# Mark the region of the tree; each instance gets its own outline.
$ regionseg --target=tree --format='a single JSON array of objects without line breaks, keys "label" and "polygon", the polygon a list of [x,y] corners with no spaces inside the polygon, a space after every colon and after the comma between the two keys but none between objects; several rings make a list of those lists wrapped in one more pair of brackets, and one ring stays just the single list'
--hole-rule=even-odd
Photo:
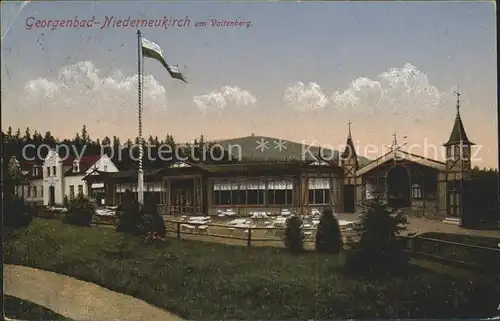
[{"label": "tree", "polygon": [[303,241],[304,237],[301,228],[302,224],[302,220],[297,216],[293,216],[287,219],[285,232],[284,239],[285,246],[290,252],[294,253],[298,253],[302,252],[304,248],[303,245]]},{"label": "tree", "polygon": [[83,125],[81,135],[81,139],[83,144],[87,144],[91,141],[86,128],[86,125]]},{"label": "tree", "polygon": [[30,129],[28,126],[25,131],[25,134],[23,138],[25,144],[27,144],[31,142],[31,136]]},{"label": "tree", "polygon": [[342,249],[342,236],[339,224],[337,219],[334,215],[332,209],[324,209],[317,228],[316,238],[315,240],[316,250],[321,253],[339,254]]},{"label": "tree", "polygon": [[[17,187],[22,183],[23,179],[22,174],[15,157],[3,154],[2,160],[2,170],[3,174],[2,187],[3,208],[2,212],[4,227],[9,228],[17,228],[29,225],[33,219],[34,213],[34,209],[27,206],[26,205],[23,198],[19,197],[16,192]],[[4,136],[2,132],[2,139]]]},{"label": "tree", "polygon": [[377,200],[369,200],[362,205],[362,213],[358,222],[354,224],[353,231],[356,235],[355,239],[351,244],[351,251],[348,256],[346,268],[350,272],[355,272],[367,275],[376,275],[397,274],[406,271],[408,264],[409,257],[405,252],[406,247],[405,240],[398,238],[398,235],[406,229],[407,219],[403,212],[390,208],[387,204]]}]

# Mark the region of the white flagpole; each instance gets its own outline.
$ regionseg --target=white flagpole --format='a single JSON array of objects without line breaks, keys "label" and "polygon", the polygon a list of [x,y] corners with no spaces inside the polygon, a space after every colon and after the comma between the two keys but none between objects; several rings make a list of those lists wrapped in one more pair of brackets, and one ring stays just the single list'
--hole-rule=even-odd
[{"label": "white flagpole", "polygon": [[142,126],[142,78],[143,78],[141,62],[142,60],[142,53],[141,34],[140,30],[137,31],[138,43],[138,136],[139,144],[138,179],[138,201],[140,205],[144,205],[144,187],[143,164],[143,149]]}]

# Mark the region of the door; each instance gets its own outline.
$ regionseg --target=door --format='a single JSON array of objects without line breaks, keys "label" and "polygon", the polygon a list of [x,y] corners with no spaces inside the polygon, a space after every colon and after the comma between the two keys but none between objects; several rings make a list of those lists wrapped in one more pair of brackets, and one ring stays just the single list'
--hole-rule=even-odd
[{"label": "door", "polygon": [[50,186],[49,189],[49,204],[50,206],[54,206],[55,204],[55,188],[54,186]]},{"label": "door", "polygon": [[345,185],[344,188],[344,212],[349,213],[355,213],[355,185]]}]

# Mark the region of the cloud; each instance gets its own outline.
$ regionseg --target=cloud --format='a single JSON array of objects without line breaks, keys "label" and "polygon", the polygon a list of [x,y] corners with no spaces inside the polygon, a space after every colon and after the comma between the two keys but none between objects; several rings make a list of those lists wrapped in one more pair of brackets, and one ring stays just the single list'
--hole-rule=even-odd
[{"label": "cloud", "polygon": [[214,91],[207,94],[193,97],[193,101],[200,110],[204,112],[210,110],[221,110],[225,108],[228,104],[234,104],[238,106],[242,106],[253,105],[257,101],[256,97],[249,92],[238,87],[234,86],[224,86],[218,91]]},{"label": "cloud", "polygon": [[321,88],[317,83],[311,82],[306,85],[302,82],[298,82],[293,85],[286,88],[283,97],[284,100],[287,105],[297,110],[307,111],[308,110],[315,110],[324,108],[328,104],[329,100],[323,92]]},{"label": "cloud", "polygon": [[395,115],[406,115],[415,117],[419,117],[424,115],[426,111],[431,111],[440,108],[443,104],[448,102],[449,97],[449,93],[440,91],[437,87],[431,84],[426,74],[422,72],[412,65],[408,63],[401,68],[393,68],[379,74],[376,80],[363,77],[358,78],[350,83],[347,89],[341,92],[335,91],[331,97],[334,107],[341,109],[350,109],[365,113],[385,112],[389,112]]},{"label": "cloud", "polygon": [[[89,61],[82,61],[62,67],[54,79],[44,78],[38,78],[27,82],[24,87],[26,101],[34,108],[48,106],[62,112],[69,109],[81,108],[86,106],[88,112],[96,112],[100,110],[113,111],[135,108],[137,100],[137,75],[125,76],[121,71],[117,70],[104,74]],[[166,90],[153,76],[149,75],[144,77],[143,95],[144,103],[159,108],[166,107],[167,103]]]}]

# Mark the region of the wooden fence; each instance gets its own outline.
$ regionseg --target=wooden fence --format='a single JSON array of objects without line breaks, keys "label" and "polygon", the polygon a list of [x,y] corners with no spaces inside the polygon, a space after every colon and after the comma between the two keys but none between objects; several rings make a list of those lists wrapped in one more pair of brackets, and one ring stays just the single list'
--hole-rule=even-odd
[{"label": "wooden fence", "polygon": [[500,276],[500,248],[496,248],[473,245],[423,237],[417,236],[412,237],[406,236],[400,236],[407,240],[407,250],[412,257],[426,259],[446,264],[469,269],[484,273],[492,273]]},{"label": "wooden fence", "polygon": [[[417,236],[399,236],[406,241],[407,251],[411,257],[420,258],[469,269],[479,272],[493,274],[500,276],[500,248],[495,248],[454,242]],[[285,228],[275,227],[251,227],[233,226],[225,224],[184,222],[176,220],[164,219],[168,235],[179,239],[183,238],[208,242],[229,243],[236,245],[257,246],[267,246],[284,247],[284,236]],[[115,217],[94,217],[93,224],[97,226],[113,226],[117,223]],[[306,249],[313,250],[314,246],[316,228],[303,230],[303,231],[312,233],[304,239]],[[64,218],[64,213],[53,213],[43,211],[36,216],[47,218],[60,219]],[[342,235],[345,243],[352,234],[348,228],[341,226]],[[192,225],[194,229],[183,228],[184,224]]]},{"label": "wooden fence", "polygon": [[[224,224],[190,222],[188,223],[176,220],[164,219],[168,235],[173,235],[178,239],[182,239],[183,234],[191,239],[195,239],[207,241],[214,241],[218,239],[234,240],[236,244],[244,243],[248,248],[257,243],[262,243],[259,245],[264,245],[284,247],[284,241],[285,227],[257,227],[235,226]],[[306,248],[314,247],[316,228],[310,228],[308,229],[303,229],[304,235],[304,241]],[[349,231],[345,226],[341,226],[341,232],[344,238],[344,242],[347,242],[347,238]],[[231,242],[222,242],[226,244]]]}]

